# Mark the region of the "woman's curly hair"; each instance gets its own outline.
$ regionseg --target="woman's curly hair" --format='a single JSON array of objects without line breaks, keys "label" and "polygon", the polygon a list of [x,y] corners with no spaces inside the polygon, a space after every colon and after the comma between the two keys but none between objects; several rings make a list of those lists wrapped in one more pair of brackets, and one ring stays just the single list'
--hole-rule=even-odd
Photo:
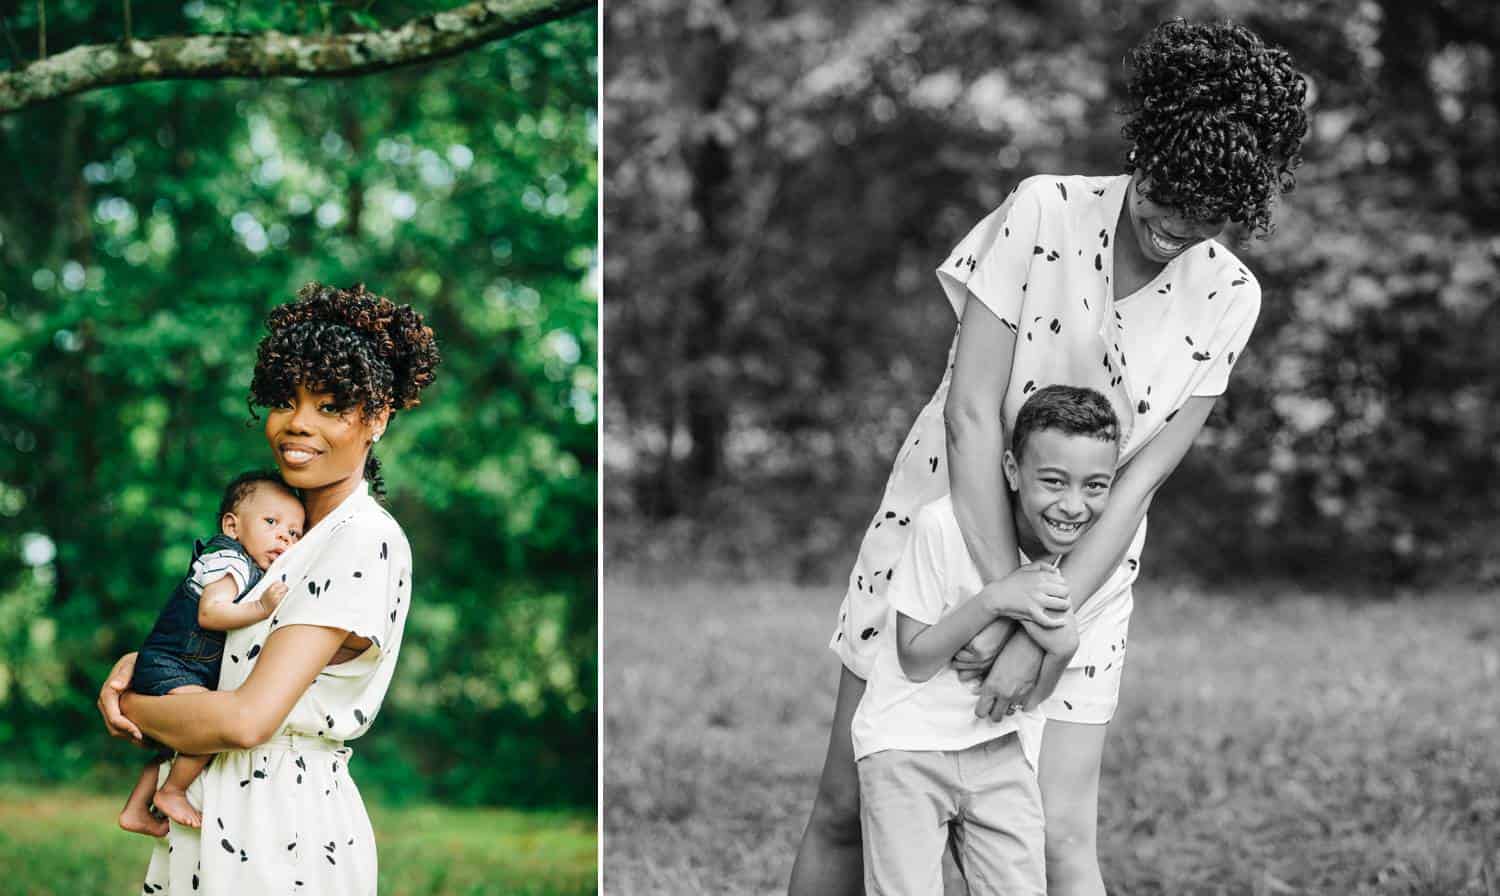
[{"label": "woman's curly hair", "polygon": [[1306,83],[1286,51],[1265,45],[1256,34],[1235,23],[1192,23],[1179,19],[1163,22],[1127,55],[1129,104],[1123,135],[1130,144],[1127,162],[1150,181],[1149,199],[1174,207],[1187,217],[1207,221],[1230,219],[1263,236],[1271,230],[1272,206],[1278,194],[1291,191],[1296,183],[1291,171],[1301,163],[1300,146],[1307,129]]},{"label": "woman's curly hair", "polygon": [[[347,409],[358,407],[366,420],[386,409],[393,413],[418,405],[420,391],[431,383],[440,358],[433,333],[415,310],[369,292],[362,283],[345,289],[313,282],[300,288],[297,300],[271,310],[266,322],[268,332],[259,345],[249,396],[253,415],[255,406],[277,407],[294,397],[298,384],[317,392],[332,392],[336,406]],[[378,463],[371,450],[364,473],[377,496],[385,493]]]}]

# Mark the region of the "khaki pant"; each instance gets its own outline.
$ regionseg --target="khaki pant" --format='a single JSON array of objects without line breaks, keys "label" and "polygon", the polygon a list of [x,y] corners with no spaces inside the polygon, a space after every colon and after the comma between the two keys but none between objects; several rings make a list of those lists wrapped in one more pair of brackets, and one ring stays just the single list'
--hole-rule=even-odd
[{"label": "khaki pant", "polygon": [[952,829],[954,844],[972,896],[1028,894],[1045,895],[1044,820],[1037,774],[1024,758],[1017,735],[1010,734],[961,751],[880,751],[858,760],[866,893],[872,896],[943,896],[942,856]]}]

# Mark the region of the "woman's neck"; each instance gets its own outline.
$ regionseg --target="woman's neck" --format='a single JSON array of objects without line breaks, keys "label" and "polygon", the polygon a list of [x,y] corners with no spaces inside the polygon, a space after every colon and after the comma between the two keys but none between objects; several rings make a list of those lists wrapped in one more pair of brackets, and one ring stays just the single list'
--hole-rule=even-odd
[{"label": "woman's neck", "polygon": [[316,525],[358,488],[363,481],[362,476],[357,473],[348,478],[338,480],[323,486],[303,491],[302,496],[307,518],[307,529]]}]

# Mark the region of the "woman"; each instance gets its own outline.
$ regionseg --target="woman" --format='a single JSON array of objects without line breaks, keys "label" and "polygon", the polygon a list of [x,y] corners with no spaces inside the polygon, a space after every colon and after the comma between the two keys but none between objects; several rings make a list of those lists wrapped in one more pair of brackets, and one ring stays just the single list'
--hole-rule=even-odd
[{"label": "woman", "polygon": [[350,751],[343,743],[366,732],[378,712],[395,667],[411,595],[411,555],[402,529],[372,498],[384,492],[372,448],[397,412],[415,406],[439,359],[432,332],[415,311],[365,291],[308,284],[295,302],[271,311],[251,383],[251,402],[268,408],[264,432],[283,478],[301,493],[307,513],[308,532],[270,567],[249,599],[274,582],[286,581],[291,591],[267,621],[228,633],[218,691],[150,698],[126,692],[135,654],[122,657],[101,691],[100,709],[112,734],[139,738],[142,733],[182,752],[219,754],[190,792],[204,817],[202,831],[176,826],[153,853],[143,890],[148,893],[197,894],[296,893],[367,896],[377,890],[374,834],[348,768]]},{"label": "woman", "polygon": [[[1041,705],[1048,719],[1038,768],[1045,811],[1049,892],[1103,894],[1096,853],[1097,787],[1107,724],[1117,701],[1132,595],[1151,497],[1184,457],[1227,383],[1259,311],[1259,284],[1216,239],[1231,221],[1265,234],[1277,196],[1291,189],[1305,127],[1305,82],[1287,55],[1238,25],[1174,22],[1161,25],[1129,54],[1128,174],[1115,177],[1031,177],[965,238],[937,273],[961,323],[947,374],[906,440],[854,567],[832,646],[844,662],[830,741],[816,800],[794,865],[791,894],[859,893],[861,878],[858,785],[848,727],[888,611],[883,589],[910,531],[899,522],[949,490],[965,541],[986,582],[1002,578],[1019,563],[1008,498],[999,474],[1006,433],[1027,393],[1053,383],[1092,387],[1109,396],[1123,424],[1121,464],[1108,509],[1076,543],[1062,566],[1083,631],[1080,648],[1053,697]],[[1026,702],[1042,654],[1029,637],[995,625],[955,659],[955,665],[976,674],[990,666],[976,711],[994,717]]]}]

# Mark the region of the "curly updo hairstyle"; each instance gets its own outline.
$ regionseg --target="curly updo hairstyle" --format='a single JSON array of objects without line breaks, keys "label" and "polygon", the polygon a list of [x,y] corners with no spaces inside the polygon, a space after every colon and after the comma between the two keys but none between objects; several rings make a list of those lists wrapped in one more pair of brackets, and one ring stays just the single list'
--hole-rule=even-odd
[{"label": "curly updo hairstyle", "polygon": [[1271,230],[1272,206],[1278,194],[1292,191],[1295,181],[1291,171],[1301,163],[1300,146],[1308,126],[1305,111],[1307,85],[1286,51],[1265,45],[1257,35],[1234,22],[1192,23],[1179,19],[1162,23],[1127,55],[1129,107],[1123,134],[1130,145],[1127,162],[1150,181],[1148,197],[1200,221],[1229,219],[1262,236]]},{"label": "curly updo hairstyle", "polygon": [[[434,380],[434,371],[440,360],[433,333],[415,310],[369,292],[362,283],[343,289],[314,282],[300,288],[297,300],[271,310],[266,322],[268,333],[260,342],[249,395],[253,416],[255,406],[277,407],[293,398],[299,383],[312,391],[331,393],[340,409],[358,408],[366,420],[387,409],[394,414],[420,404],[419,393]],[[385,493],[379,463],[371,449],[364,473],[377,497]]]}]

